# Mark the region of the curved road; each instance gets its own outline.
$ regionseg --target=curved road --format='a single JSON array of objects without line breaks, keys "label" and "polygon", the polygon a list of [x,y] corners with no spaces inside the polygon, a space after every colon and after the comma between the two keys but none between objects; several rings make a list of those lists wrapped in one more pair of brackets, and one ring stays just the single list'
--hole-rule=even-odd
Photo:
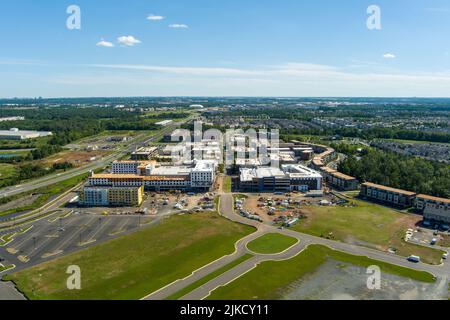
[{"label": "curved road", "polygon": [[[254,254],[252,258],[247,260],[197,288],[181,298],[183,300],[200,300],[206,298],[214,290],[229,283],[250,271],[263,261],[278,261],[290,259],[302,252],[305,248],[311,244],[318,244],[330,247],[332,249],[341,251],[355,255],[367,256],[373,259],[405,267],[428,272],[447,281],[450,277],[450,263],[434,266],[422,263],[417,264],[413,264],[409,262],[403,257],[368,248],[325,239],[286,229],[281,230],[275,227],[251,220],[234,213],[233,195],[229,193],[221,195],[220,204],[220,212],[222,216],[235,222],[253,226],[257,228],[256,232],[240,240],[236,244],[236,249],[233,254],[223,257],[197,270],[187,277],[176,281],[143,298],[147,300],[162,300],[177,292],[220,268],[225,266],[234,260],[248,253]],[[300,242],[281,253],[272,255],[255,254],[249,251],[246,247],[248,243],[264,234],[276,232],[296,238]]]}]

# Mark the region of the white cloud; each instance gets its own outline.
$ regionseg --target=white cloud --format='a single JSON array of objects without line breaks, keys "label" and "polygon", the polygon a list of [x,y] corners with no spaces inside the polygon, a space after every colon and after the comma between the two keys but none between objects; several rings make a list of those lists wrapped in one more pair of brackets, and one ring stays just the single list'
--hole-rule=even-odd
[{"label": "white cloud", "polygon": [[442,7],[436,7],[432,8],[426,8],[426,11],[430,12],[439,13],[450,13],[450,8]]},{"label": "white cloud", "polygon": [[[73,96],[106,96],[110,94],[127,96],[164,95],[199,96],[357,96],[406,97],[411,96],[448,97],[450,90],[450,70],[438,72],[413,72],[392,68],[386,69],[384,65],[355,70],[352,66],[337,66],[318,64],[291,62],[275,65],[256,66],[252,68],[201,66],[191,66],[120,64],[70,65],[77,74],[67,73],[67,65],[48,65],[54,68],[61,68],[60,77],[52,75],[47,81],[57,86],[42,88],[43,92],[36,93],[23,90],[20,85],[12,86],[9,81],[0,87],[0,96],[2,91],[9,96],[46,95]],[[40,72],[23,74],[15,72],[13,76],[21,82],[28,81],[34,76],[42,82],[46,81]]]},{"label": "white cloud", "polygon": [[119,69],[128,70],[143,71],[159,73],[167,73],[183,75],[210,76],[240,76],[257,75],[261,75],[260,71],[254,70],[235,69],[231,68],[209,67],[185,67],[163,66],[144,65],[114,64],[105,65],[103,64],[97,64],[93,65],[87,65],[91,67],[114,69]]},{"label": "white cloud", "polygon": [[110,42],[104,40],[104,39],[100,39],[102,40],[100,41],[96,44],[96,46],[103,47],[114,47],[114,44]]},{"label": "white cloud", "polygon": [[383,58],[388,59],[395,59],[396,57],[397,56],[391,53],[387,53],[383,55]]},{"label": "white cloud", "polygon": [[[116,70],[135,71],[135,76],[140,77],[144,75],[136,72],[149,72],[154,74],[149,78],[182,81],[192,81],[196,83],[210,86],[222,84],[227,85],[238,80],[241,84],[247,81],[254,86],[247,88],[260,95],[286,95],[297,96],[301,95],[308,96],[314,95],[321,96],[400,96],[448,96],[445,90],[450,90],[450,72],[435,73],[431,72],[412,73],[396,71],[386,72],[352,72],[350,68],[342,68],[326,65],[303,63],[286,63],[281,65],[261,67],[254,69],[202,67],[157,66],[151,65],[87,65],[87,67]],[[223,90],[223,95],[233,95],[233,91]],[[274,85],[267,87],[261,85],[270,83]],[[128,77],[133,75],[127,72]]]},{"label": "white cloud", "polygon": [[184,24],[170,24],[169,26],[170,28],[181,29],[188,29],[189,27],[188,25]]},{"label": "white cloud", "polygon": [[137,39],[133,36],[129,35],[131,36],[122,36],[117,39],[119,43],[125,46],[133,46],[137,44],[141,43],[141,41]]},{"label": "white cloud", "polygon": [[152,15],[150,15],[146,18],[151,21],[160,21],[165,19],[165,17],[164,16],[156,15],[150,14]]}]

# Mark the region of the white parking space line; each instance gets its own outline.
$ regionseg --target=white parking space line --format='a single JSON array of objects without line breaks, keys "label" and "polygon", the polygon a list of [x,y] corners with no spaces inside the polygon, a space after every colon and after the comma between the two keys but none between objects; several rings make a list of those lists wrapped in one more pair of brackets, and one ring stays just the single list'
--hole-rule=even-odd
[{"label": "white parking space line", "polygon": [[86,242],[89,243],[93,242],[97,240],[95,237],[100,234],[100,232],[104,231],[106,228],[106,227],[110,225],[113,219],[114,218],[102,218],[102,222],[100,224],[97,228],[93,230],[93,233],[89,234]]},{"label": "white parking space line", "polygon": [[125,230],[126,225],[128,225],[129,220],[131,220],[132,219],[128,217],[126,218],[122,218],[124,221],[119,224],[118,227],[111,232],[110,235],[113,235],[118,234],[125,231],[126,229]]},{"label": "white parking space line", "polygon": [[66,247],[68,245],[74,240],[76,236],[80,236],[79,235],[82,230],[87,228],[96,218],[94,218],[96,217],[92,218],[85,224],[79,226],[75,226],[74,229],[75,229],[68,237],[61,241],[61,242],[54,251],[56,252],[61,251],[63,251]]}]

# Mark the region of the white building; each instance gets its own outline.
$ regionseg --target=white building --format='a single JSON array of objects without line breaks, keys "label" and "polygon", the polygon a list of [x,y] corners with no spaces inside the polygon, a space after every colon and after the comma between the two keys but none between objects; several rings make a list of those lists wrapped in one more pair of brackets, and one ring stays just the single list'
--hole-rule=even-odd
[{"label": "white building", "polygon": [[290,164],[286,165],[282,165],[280,169],[276,167],[243,168],[240,170],[239,187],[242,191],[255,192],[269,192],[280,191],[284,192],[295,191],[300,191],[321,190],[322,186],[322,178],[321,174],[307,167],[297,164]]},{"label": "white building", "polygon": [[174,121],[172,120],[165,120],[160,122],[154,123],[157,125],[162,126],[166,126],[172,123]]},{"label": "white building", "polygon": [[172,190],[206,189],[211,187],[215,181],[218,162],[213,160],[200,160],[195,162],[195,166],[165,166],[158,164],[154,161],[117,161],[113,163],[113,167],[112,174],[93,174],[89,179],[88,186],[132,187],[144,186],[145,189],[159,191]]},{"label": "white building", "polygon": [[20,130],[17,128],[12,128],[9,130],[0,130],[0,140],[18,140],[33,139],[52,135],[52,132],[29,131],[27,130]]},{"label": "white building", "polygon": [[194,167],[191,172],[191,188],[208,188],[212,186],[215,180],[215,175],[217,168],[217,162],[213,160],[199,160]]},{"label": "white building", "polygon": [[21,121],[25,120],[25,117],[21,116],[15,116],[13,117],[4,117],[0,118],[0,122],[11,121]]}]

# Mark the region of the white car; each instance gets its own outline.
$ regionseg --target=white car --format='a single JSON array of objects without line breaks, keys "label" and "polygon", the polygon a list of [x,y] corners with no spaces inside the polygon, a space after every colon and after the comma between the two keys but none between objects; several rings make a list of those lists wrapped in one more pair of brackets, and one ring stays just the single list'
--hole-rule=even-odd
[{"label": "white car", "polygon": [[444,253],[442,257],[443,259],[447,259],[449,254],[448,253]]}]

